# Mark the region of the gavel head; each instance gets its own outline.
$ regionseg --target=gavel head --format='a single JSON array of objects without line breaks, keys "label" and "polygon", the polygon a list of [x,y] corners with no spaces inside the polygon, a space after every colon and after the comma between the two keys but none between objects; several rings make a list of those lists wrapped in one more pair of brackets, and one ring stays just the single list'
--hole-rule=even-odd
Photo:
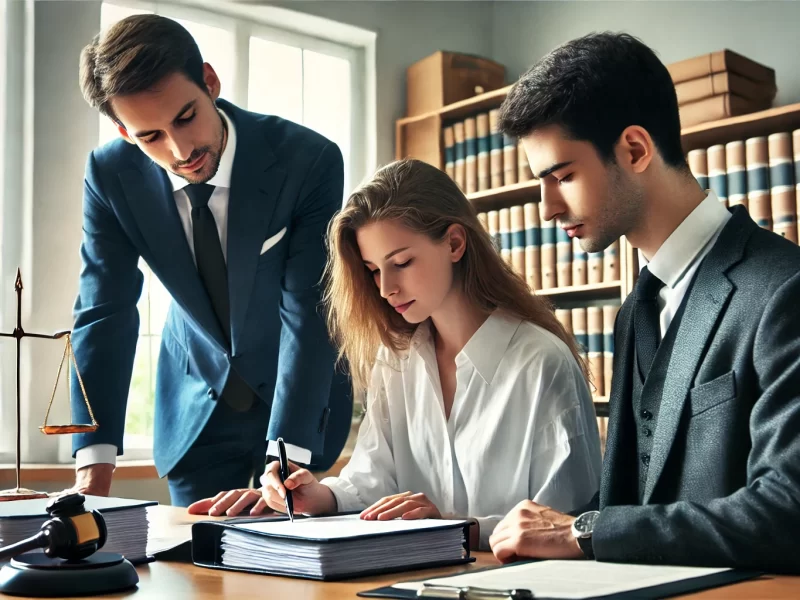
[{"label": "gavel head", "polygon": [[84,496],[79,493],[71,493],[54,498],[48,504],[46,509],[50,517],[41,527],[42,532],[46,535],[49,543],[43,550],[48,557],[70,560],[78,560],[86,558],[100,549],[105,544],[107,537],[107,529],[102,515],[96,511],[86,511],[84,505]]}]

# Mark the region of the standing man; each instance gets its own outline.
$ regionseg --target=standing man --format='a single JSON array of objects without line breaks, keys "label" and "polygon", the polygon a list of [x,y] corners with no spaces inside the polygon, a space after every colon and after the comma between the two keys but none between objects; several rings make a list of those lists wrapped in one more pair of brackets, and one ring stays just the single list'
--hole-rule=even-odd
[{"label": "standing man", "polygon": [[683,154],[676,94],[669,73],[650,48],[631,36],[602,33],[573,40],[556,49],[531,68],[512,89],[501,110],[501,130],[521,138],[534,174],[539,177],[546,220],[554,219],[589,252],[599,252],[623,234],[647,262],[617,317],[609,425],[598,511],[585,511],[576,518],[530,502],[522,503],[499,524],[491,539],[494,554],[505,562],[519,557],[558,558],[588,557],[606,561],[760,568],[770,571],[800,572],[794,541],[800,536],[800,271],[800,247],[756,225],[741,205],[727,210],[710,191],[702,190],[690,173]]},{"label": "standing man", "polygon": [[[85,174],[82,270],[75,310],[74,347],[99,426],[97,432],[75,436],[77,490],[105,496],[109,492],[116,456],[122,453],[126,404],[139,326],[137,309],[143,278],[136,265],[141,256],[174,298],[162,334],[155,395],[154,458],[160,476],[167,476],[173,504],[183,506],[224,489],[244,487],[263,470],[268,444],[283,436],[292,459],[324,471],[337,459],[349,431],[351,400],[347,378],[333,371],[335,358],[319,308],[319,283],[325,263],[324,237],[329,220],[341,205],[343,194],[343,160],[337,145],[308,129],[280,118],[247,112],[219,98],[221,84],[212,66],[204,62],[192,36],[177,22],[153,14],[128,17],[96,37],[81,53],[81,87],[86,101],[115,122],[122,137],[90,153]],[[73,389],[73,412],[85,415],[79,389]]]}]

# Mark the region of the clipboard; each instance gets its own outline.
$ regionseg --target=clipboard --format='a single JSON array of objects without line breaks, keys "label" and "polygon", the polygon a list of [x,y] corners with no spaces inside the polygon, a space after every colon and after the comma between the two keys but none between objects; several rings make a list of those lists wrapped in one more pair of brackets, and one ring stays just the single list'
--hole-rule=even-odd
[{"label": "clipboard", "polygon": [[[648,587],[644,587],[624,592],[588,597],[583,600],[649,600],[699,592],[708,589],[729,585],[756,578],[764,574],[760,571],[740,570],[728,570],[717,573]],[[542,596],[535,596],[528,590],[506,590],[502,591],[492,590],[488,593],[480,588],[440,586],[430,586],[430,592],[420,596],[416,591],[400,589],[390,586],[379,588],[358,592],[358,597],[369,598],[392,598],[400,600],[415,600],[422,598],[456,600],[525,600],[532,598],[539,600],[559,600]],[[524,561],[506,565],[478,569],[460,574],[456,573],[452,575],[473,575],[483,572],[501,570],[520,565],[546,561]],[[403,583],[422,582],[428,579],[415,579]],[[447,579],[447,576],[434,579]]]},{"label": "clipboard", "polygon": [[[389,568],[376,568],[319,577],[300,573],[295,574],[268,568],[252,568],[232,567],[222,563],[222,534],[227,530],[234,530],[258,537],[269,537],[279,539],[289,539],[301,544],[305,542],[338,544],[344,540],[296,538],[289,536],[269,534],[243,530],[237,527],[243,522],[219,521],[200,521],[192,525],[192,561],[195,565],[206,568],[326,581],[337,581],[359,577],[409,571],[447,567],[474,562],[475,558],[470,555],[469,544],[469,529],[472,523],[465,521],[428,528],[428,531],[439,531],[451,529],[462,529],[464,540],[462,545],[464,550],[462,558],[448,561],[411,563]],[[360,535],[348,537],[345,541],[353,541],[407,535],[403,532],[398,533]],[[272,521],[289,521],[287,516],[262,519],[247,519],[248,524]],[[312,517],[296,515],[295,521],[305,520]]]}]

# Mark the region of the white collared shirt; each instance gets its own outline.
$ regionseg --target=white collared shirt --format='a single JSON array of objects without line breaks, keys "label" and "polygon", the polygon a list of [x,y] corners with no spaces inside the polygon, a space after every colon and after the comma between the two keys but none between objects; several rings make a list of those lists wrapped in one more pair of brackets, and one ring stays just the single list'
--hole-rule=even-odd
[{"label": "white collared shirt", "polygon": [[414,334],[407,358],[394,358],[383,347],[372,375],[366,411],[352,457],[339,476],[322,480],[335,494],[340,511],[363,509],[385,496],[407,491],[425,493],[442,514],[479,519],[481,547],[488,548],[488,540],[497,522],[519,502],[527,498],[565,512],[586,504],[600,487],[601,459],[598,431],[591,396],[580,369],[565,344],[554,335],[529,322],[495,310],[456,357],[456,389],[450,417],[446,418],[433,340],[428,323],[422,324]]},{"label": "white collared shirt", "polygon": [[684,220],[673,232],[656,252],[649,263],[640,251],[639,255],[641,268],[647,266],[651,273],[666,284],[660,291],[657,299],[660,310],[660,331],[662,340],[685,296],[686,292],[702,261],[711,250],[725,225],[731,217],[731,213],[720,202],[713,191],[707,189],[707,196]]}]

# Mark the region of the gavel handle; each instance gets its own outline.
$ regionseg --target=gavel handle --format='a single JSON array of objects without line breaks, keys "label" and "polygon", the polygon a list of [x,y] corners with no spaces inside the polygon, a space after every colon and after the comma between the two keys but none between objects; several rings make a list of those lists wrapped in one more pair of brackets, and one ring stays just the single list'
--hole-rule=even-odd
[{"label": "gavel handle", "polygon": [[46,548],[49,544],[48,537],[45,532],[41,531],[36,535],[16,543],[0,549],[0,561],[6,561],[23,553],[39,548]]}]

